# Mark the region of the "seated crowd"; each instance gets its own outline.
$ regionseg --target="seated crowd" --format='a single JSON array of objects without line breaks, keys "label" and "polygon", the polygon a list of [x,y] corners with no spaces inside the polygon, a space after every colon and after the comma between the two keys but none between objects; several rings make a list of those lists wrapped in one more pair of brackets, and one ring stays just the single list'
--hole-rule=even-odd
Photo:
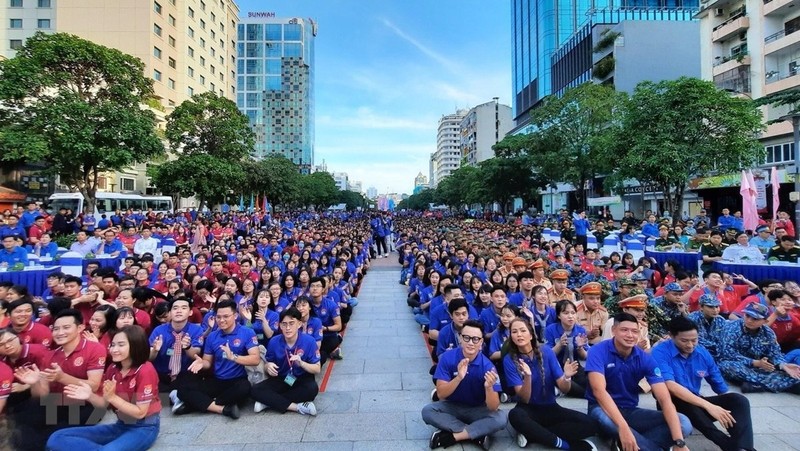
[{"label": "seated crowd", "polygon": [[[90,230],[84,221],[72,250],[88,254],[109,254],[124,259],[119,268],[105,267],[90,258],[81,277],[51,272],[43,295],[33,297],[26,286],[0,282],[0,411],[8,420],[12,450],[71,449],[82,445],[90,449],[148,449],[158,437],[161,404],[171,405],[172,413],[209,412],[239,419],[241,405],[251,398],[257,410],[316,415],[317,377],[327,359],[341,359],[342,333],[353,311],[361,282],[368,269],[373,235],[368,216],[357,213],[329,215],[289,214],[272,219],[269,215],[236,213],[192,217],[188,214],[123,216],[120,225]],[[25,238],[19,234],[4,235],[5,248],[23,249]],[[174,238],[177,244],[175,252],[157,253],[163,238]],[[117,413],[117,423],[98,424],[108,408]],[[29,244],[28,252],[36,253],[43,247]]]},{"label": "seated crowd", "polygon": [[[491,434],[511,424],[522,448],[529,442],[564,449],[596,449],[586,438],[598,434],[611,439],[620,450],[686,449],[684,439],[695,428],[723,450],[754,450],[748,397],[729,390],[729,383],[739,385],[743,394],[762,391],[800,393],[800,289],[795,281],[765,280],[751,281],[742,276],[713,270],[705,259],[701,277],[695,268],[682,268],[674,259],[661,268],[655,260],[644,258],[635,263],[631,254],[605,256],[571,236],[558,242],[543,240],[536,227],[519,224],[412,217],[396,220],[401,283],[408,286],[408,305],[427,336],[434,361],[432,402],[421,411],[424,422],[437,428],[430,440],[430,448],[445,447],[470,439],[488,450]],[[588,414],[565,409],[556,403],[559,395],[588,399]],[[652,393],[661,411],[638,408],[639,393]],[[517,403],[507,414],[498,407],[508,399]],[[716,395],[700,391],[704,379]],[[722,233],[715,229],[710,235],[712,246]]]}]

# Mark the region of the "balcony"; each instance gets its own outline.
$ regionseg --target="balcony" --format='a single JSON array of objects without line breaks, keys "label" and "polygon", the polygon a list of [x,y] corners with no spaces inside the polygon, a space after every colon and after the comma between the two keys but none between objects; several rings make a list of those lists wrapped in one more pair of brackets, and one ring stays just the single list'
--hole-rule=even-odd
[{"label": "balcony", "polygon": [[771,94],[800,86],[800,72],[795,68],[784,72],[774,71],[770,71],[765,74],[765,82],[764,95],[769,95]]},{"label": "balcony", "polygon": [[750,24],[749,18],[746,15],[745,11],[741,11],[736,13],[727,20],[714,28],[712,32],[712,41],[715,42],[726,40],[732,36],[745,31],[749,28]]},{"label": "balcony", "polygon": [[790,28],[778,32],[766,37],[764,40],[765,45],[763,50],[766,56],[784,49],[788,49],[793,47],[800,42],[800,33],[797,33],[800,29]]},{"label": "balcony", "polygon": [[793,10],[789,9],[793,7],[798,3],[798,0],[764,0],[763,12],[764,16],[771,16],[778,17],[786,15]]},{"label": "balcony", "polygon": [[739,53],[739,54],[723,57],[718,60],[713,64],[712,73],[715,77],[740,66],[751,66],[751,57],[746,53]]}]

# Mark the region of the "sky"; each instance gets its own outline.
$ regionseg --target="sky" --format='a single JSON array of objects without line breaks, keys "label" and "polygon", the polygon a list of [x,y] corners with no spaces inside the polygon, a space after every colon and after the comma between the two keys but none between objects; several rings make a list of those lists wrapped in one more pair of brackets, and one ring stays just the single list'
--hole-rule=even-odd
[{"label": "sky", "polygon": [[315,122],[316,126],[315,165],[325,162],[329,171],[347,172],[351,181],[361,181],[364,191],[374,186],[379,193],[412,193],[414,177],[420,172],[429,176],[429,156],[435,151],[438,119],[460,108],[469,108],[498,97],[501,104],[511,105],[511,72],[510,1],[501,0],[238,0],[241,15],[254,11],[275,12],[277,17],[313,18],[319,26],[315,44]]}]

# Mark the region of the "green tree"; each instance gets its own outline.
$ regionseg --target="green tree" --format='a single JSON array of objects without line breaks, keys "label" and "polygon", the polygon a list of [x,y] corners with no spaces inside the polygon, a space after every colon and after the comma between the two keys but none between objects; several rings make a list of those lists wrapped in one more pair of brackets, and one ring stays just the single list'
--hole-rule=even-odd
[{"label": "green tree", "polygon": [[345,204],[345,208],[349,211],[355,210],[359,208],[366,209],[368,204],[364,196],[360,193],[349,190],[339,191],[339,198],[336,202]]},{"label": "green tree", "polygon": [[317,172],[310,174],[301,176],[299,204],[305,206],[312,206],[317,210],[323,210],[337,202],[339,198],[339,190],[331,174],[327,172]]},{"label": "green tree", "polygon": [[45,164],[47,173],[59,176],[61,183],[82,194],[89,209],[94,210],[99,174],[108,171],[114,171],[164,155],[164,147],[156,133],[156,119],[153,112],[139,107],[149,101],[153,93],[151,80],[144,76],[144,64],[137,58],[68,34],[61,33],[49,34],[38,33],[28,39],[15,58],[0,62],[0,159],[7,161],[37,161]]},{"label": "green tree", "polygon": [[412,195],[398,203],[395,210],[401,210],[405,209],[407,210],[424,211],[430,209],[430,204],[436,203],[435,196],[437,191],[433,189],[425,189],[417,193]]},{"label": "green tree", "polygon": [[615,132],[615,145],[605,158],[613,159],[616,179],[633,178],[654,183],[662,190],[667,208],[672,218],[679,219],[685,190],[691,177],[713,173],[729,173],[754,165],[764,152],[756,136],[763,130],[761,113],[751,100],[731,96],[716,88],[713,82],[684,77],[676,80],[640,83],[630,98],[623,102],[620,110],[619,127]]},{"label": "green tree", "polygon": [[459,209],[466,204],[484,203],[488,201],[485,186],[481,181],[482,176],[478,168],[470,166],[461,166],[439,182],[437,186],[434,198],[436,203],[446,205],[452,209]]},{"label": "green tree", "polygon": [[533,171],[532,157],[528,155],[520,155],[513,157],[497,157],[481,162],[478,166],[482,176],[479,180],[488,201],[500,204],[505,212],[511,200],[515,197],[520,197],[529,200],[533,191],[537,188],[543,188],[547,183],[540,179]]},{"label": "green tree", "polygon": [[[200,210],[209,201],[222,201],[230,191],[240,192],[245,180],[244,165],[256,143],[246,116],[239,111],[234,102],[210,92],[193,96],[179,105],[167,119],[166,136],[169,143],[170,151],[177,159],[165,163],[154,168],[151,174],[153,184],[163,192],[173,194],[177,193],[184,197],[197,196]],[[177,175],[181,180],[173,180]]]},{"label": "green tree", "polygon": [[255,163],[256,171],[250,175],[256,177],[255,184],[257,193],[266,195],[272,205],[281,205],[297,203],[301,192],[300,182],[301,178],[298,166],[284,156],[279,154],[273,154]]},{"label": "green tree", "polygon": [[587,83],[568,90],[560,97],[553,95],[544,99],[541,107],[533,110],[531,114],[531,126],[535,131],[525,135],[514,135],[507,137],[495,147],[499,156],[529,155],[534,172],[538,174],[539,183],[553,184],[558,181],[572,185],[579,200],[584,203],[583,189],[587,181],[610,170],[611,162],[600,157],[612,143],[614,111],[623,95],[604,85]]}]

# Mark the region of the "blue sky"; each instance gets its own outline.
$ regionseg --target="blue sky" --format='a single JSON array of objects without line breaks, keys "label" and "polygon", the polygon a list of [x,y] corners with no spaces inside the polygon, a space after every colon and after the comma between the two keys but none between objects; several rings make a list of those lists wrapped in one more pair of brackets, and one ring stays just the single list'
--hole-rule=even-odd
[{"label": "blue sky", "polygon": [[421,172],[427,176],[429,171],[429,154],[435,150],[437,122],[442,115],[500,97],[500,103],[511,105],[510,4],[509,0],[237,0],[242,14],[252,11],[272,11],[279,17],[311,17],[319,23],[319,31],[316,40],[316,165],[325,160],[329,170],[347,172],[352,180],[362,180],[364,190],[373,185],[380,192],[412,193],[414,176]]}]

